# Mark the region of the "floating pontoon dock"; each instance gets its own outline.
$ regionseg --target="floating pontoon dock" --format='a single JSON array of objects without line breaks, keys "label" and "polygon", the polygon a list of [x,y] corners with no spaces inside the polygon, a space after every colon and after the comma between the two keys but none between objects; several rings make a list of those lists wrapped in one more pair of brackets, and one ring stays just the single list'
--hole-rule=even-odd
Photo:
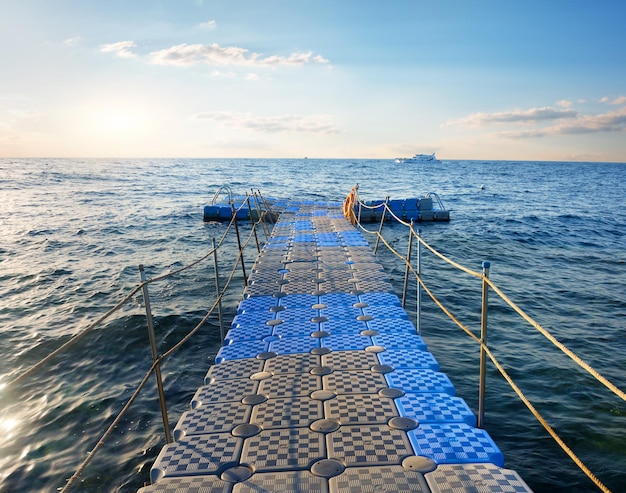
[{"label": "floating pontoon dock", "polygon": [[[355,203],[353,209],[360,222],[379,222],[384,214],[387,221],[391,219],[390,212],[398,218],[405,221],[426,222],[446,222],[450,220],[450,212],[444,206],[439,196],[433,192],[429,192],[418,198],[365,201],[361,204]],[[216,194],[210,205],[204,206],[203,217],[204,222],[215,221],[230,221],[234,212],[239,220],[256,220],[267,214],[272,220],[288,206],[288,202],[271,198],[261,200],[257,197],[228,195],[228,202],[219,202],[220,193]],[[388,207],[388,211],[383,207],[386,203]]]},{"label": "floating pontoon dock", "polygon": [[361,234],[344,217],[340,207],[323,204],[287,206],[257,259],[231,329],[203,383],[174,430],[174,442],[163,448],[151,470],[152,485],[140,489],[141,493],[162,492],[372,492],[376,491],[411,492],[479,491],[484,492],[526,492],[531,491],[515,471],[503,469],[504,457],[486,431],[476,428],[476,417],[443,372],[410,321],[381,266]]}]

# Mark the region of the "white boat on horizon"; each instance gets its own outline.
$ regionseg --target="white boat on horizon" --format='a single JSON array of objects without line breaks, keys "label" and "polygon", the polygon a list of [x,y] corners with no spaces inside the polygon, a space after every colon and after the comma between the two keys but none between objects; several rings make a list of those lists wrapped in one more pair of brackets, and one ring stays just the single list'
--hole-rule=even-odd
[{"label": "white boat on horizon", "polygon": [[441,161],[437,159],[434,152],[431,154],[416,154],[412,157],[408,158],[396,158],[394,162],[401,163],[411,163],[420,162],[437,163],[441,163]]}]

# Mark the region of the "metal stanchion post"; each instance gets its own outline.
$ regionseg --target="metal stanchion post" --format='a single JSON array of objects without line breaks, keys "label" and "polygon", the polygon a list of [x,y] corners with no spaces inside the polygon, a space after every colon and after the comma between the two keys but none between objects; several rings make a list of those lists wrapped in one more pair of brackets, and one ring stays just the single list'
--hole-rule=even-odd
[{"label": "metal stanchion post", "polygon": [[483,268],[482,272],[483,276],[482,281],[482,297],[481,320],[481,339],[480,362],[479,404],[477,426],[482,429],[484,425],[484,413],[485,411],[484,404],[486,388],[486,356],[485,347],[487,344],[487,330],[488,308],[488,285],[486,281],[489,277],[490,262],[483,262],[482,267]]},{"label": "metal stanchion post", "polygon": [[143,284],[142,288],[146,313],[147,323],[153,362],[157,362],[155,368],[155,376],[164,428],[165,433],[166,443],[172,443],[167,412],[161,373],[158,361],[159,357],[157,350],[156,341],[148,289],[146,282],[146,278],[143,265],[139,265],[140,279]]}]

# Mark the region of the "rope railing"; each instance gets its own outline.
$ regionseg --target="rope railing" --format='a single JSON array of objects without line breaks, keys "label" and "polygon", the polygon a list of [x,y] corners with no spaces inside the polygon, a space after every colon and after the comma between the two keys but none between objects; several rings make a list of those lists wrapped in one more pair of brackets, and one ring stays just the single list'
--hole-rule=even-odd
[{"label": "rope railing", "polygon": [[[606,486],[595,476],[563,441],[535,408],[511,378],[482,339],[477,336],[452,313],[434,294],[411,263],[410,254],[406,256],[395,250],[382,234],[382,224],[378,231],[370,231],[362,225],[354,211],[355,207],[351,207],[351,216],[347,216],[360,230],[370,235],[376,235],[376,242],[382,242],[391,253],[406,264],[407,272],[411,273],[433,302],[466,334],[485,352],[503,377],[530,411],[563,450],[602,491],[609,492]],[[155,359],[130,398],[73,475],[69,478],[61,491],[66,492],[89,464],[135,401],[150,377],[162,362],[178,350],[203,327],[216,309],[233,281],[239,262],[244,263],[244,251],[254,237],[257,243],[256,228],[260,225],[265,227],[263,214],[258,214],[245,241],[238,241],[239,251],[226,282],[216,293],[216,298],[211,307],[195,327],[173,346]],[[626,401],[626,393],[613,384],[561,343],[543,327],[536,322],[512,301],[484,274],[465,267],[439,252],[425,241],[415,231],[412,223],[407,223],[397,216],[388,206],[388,201],[370,207],[358,199],[358,187],[354,187],[353,202],[355,206],[372,209],[384,207],[382,218],[387,216],[410,229],[410,235],[435,256],[457,269],[471,276],[482,279],[496,294],[527,322],[535,328],[558,348],[610,390],[622,399]],[[206,254],[181,268],[141,282],[113,307],[40,361],[7,383],[6,387],[14,386],[44,366],[59,354],[100,326],[134,297],[144,286],[175,276],[200,264],[216,253],[223,245],[231,229],[237,226],[236,212],[250,203],[248,199],[236,211],[233,207],[233,215],[218,243]],[[266,203],[259,192],[260,200],[253,191],[254,204]],[[268,233],[265,228],[266,238]]]},{"label": "rope railing", "polygon": [[[50,362],[53,358],[66,350],[72,345],[80,340],[101,325],[133,298],[144,286],[170,278],[194,267],[213,255],[223,244],[236,219],[234,214],[218,243],[218,244],[207,253],[194,261],[178,269],[166,273],[162,275],[147,279],[136,286],[123,298],[119,302],[93,322],[72,337],[58,348],[51,352],[38,362],[25,370],[19,375],[12,380],[6,383],[6,388],[10,388]],[[254,221],[251,230],[255,229],[259,221]],[[245,204],[242,204],[238,210],[244,207]],[[243,256],[240,253],[238,260]]]},{"label": "rope railing", "polygon": [[[253,222],[251,230],[248,236],[244,242],[232,267],[229,275],[226,281],[217,295],[215,301],[203,317],[189,333],[168,350],[159,356],[153,363],[151,367],[145,375],[134,393],[91,451],[87,455],[74,474],[70,477],[61,491],[61,493],[68,491],[76,480],[95,456],[97,452],[103,445],[106,439],[112,432],[137,398],[140,392],[145,385],[150,376],[155,372],[161,362],[165,360],[178,350],[202,328],[209,318],[215,311],[234,279],[238,264],[243,261],[243,252],[255,235],[255,229],[258,225],[260,220]],[[200,263],[200,261],[209,257],[219,246],[213,248],[210,253],[180,269],[165,276],[150,279],[140,285],[136,292],[142,285],[172,276]],[[233,213],[233,217],[226,232],[227,233],[236,217]],[[226,235],[223,235],[219,245],[223,243]]]},{"label": "rope railing", "polygon": [[[202,328],[213,314],[230,287],[236,273],[238,265],[244,263],[244,252],[254,237],[258,248],[258,241],[256,229],[263,220],[263,215],[259,214],[257,219],[252,221],[251,229],[246,239],[242,243],[238,237],[239,250],[226,281],[216,294],[216,299],[207,312],[191,331],[169,349],[155,358],[150,368],[146,373],[132,395],[99,440],[61,490],[63,492],[69,491],[73,484],[92,460],[135,401],[150,377],[159,367],[160,363],[168,358],[178,350]],[[71,346],[92,332],[104,323],[115,313],[121,309],[140,291],[146,286],[175,276],[200,264],[215,254],[224,244],[229,233],[233,227],[237,228],[237,212],[246,206],[246,201],[237,209],[233,209],[232,217],[218,243],[213,242],[213,247],[204,255],[190,263],[180,268],[155,277],[143,280],[116,304],[96,320],[80,331],[63,344],[6,384],[3,388],[9,388],[16,385],[50,362],[53,358],[64,352]]]},{"label": "rope railing", "polygon": [[[609,489],[603,484],[562,439],[537,410],[513,380],[489,348],[485,341],[476,335],[453,314],[436,296],[423,280],[421,276],[413,266],[409,255],[404,256],[394,248],[381,234],[382,227],[375,231],[369,230],[357,219],[356,226],[365,233],[376,236],[376,243],[382,242],[392,254],[406,264],[406,271],[411,273],[433,302],[468,336],[477,343],[493,363],[496,368],[531,413],[561,448],[580,469],[601,491],[610,493]],[[470,269],[456,262],[439,252],[425,241],[415,231],[412,223],[407,223],[400,218],[388,207],[388,201],[374,206],[369,206],[360,201],[357,196],[355,206],[369,208],[384,208],[381,218],[389,217],[410,229],[410,238],[415,238],[423,246],[437,257],[455,268],[471,276],[482,279],[499,297],[527,322],[582,368],[592,375],[599,382],[621,399],[626,400],[626,393],[608,380],[558,340],[548,331],[535,321],[520,308],[492,281],[484,274]]]}]

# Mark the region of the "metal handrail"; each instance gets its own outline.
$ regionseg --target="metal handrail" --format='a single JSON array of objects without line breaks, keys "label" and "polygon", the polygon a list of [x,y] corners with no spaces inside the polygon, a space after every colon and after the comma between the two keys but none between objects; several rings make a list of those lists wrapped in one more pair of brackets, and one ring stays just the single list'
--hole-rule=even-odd
[{"label": "metal handrail", "polygon": [[429,192],[424,195],[428,198],[432,198],[433,200],[438,206],[440,210],[445,210],[445,208],[438,194],[434,192]]},{"label": "metal handrail", "polygon": [[211,205],[215,205],[218,199],[222,192],[222,191],[226,191],[228,195],[228,203],[230,204],[234,203],[233,198],[233,194],[231,189],[229,186],[223,185],[218,188],[215,193],[211,201]]}]

